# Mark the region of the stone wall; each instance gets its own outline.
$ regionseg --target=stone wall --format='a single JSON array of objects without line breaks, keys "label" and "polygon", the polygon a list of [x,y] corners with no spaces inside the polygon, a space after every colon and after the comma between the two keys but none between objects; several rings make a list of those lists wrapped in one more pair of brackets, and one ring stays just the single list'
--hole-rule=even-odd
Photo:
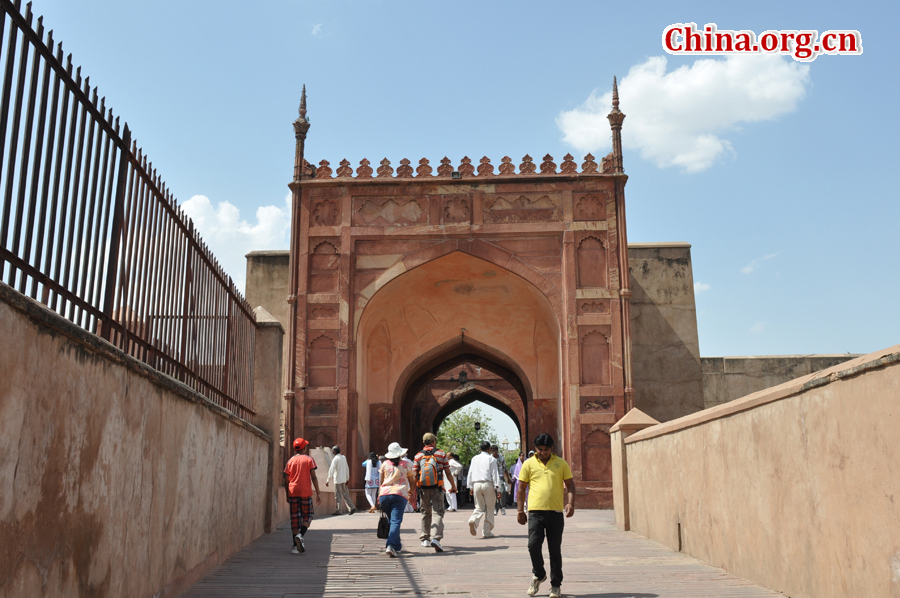
[{"label": "stone wall", "polygon": [[701,357],[704,405],[707,409],[739,398],[839,364],[860,356],[852,354],[839,354],[837,355],[794,355],[772,356],[720,357]]},{"label": "stone wall", "polygon": [[852,596],[900,597],[900,477],[896,472],[900,456],[900,351],[898,345],[707,410],[639,431],[624,440],[625,458],[613,460],[618,473],[626,471],[630,530],[794,598],[834,598]]},{"label": "stone wall", "polygon": [[267,470],[271,438],[261,430],[240,420],[174,380],[156,372],[6,286],[0,284],[0,326],[4,339],[0,346],[0,488],[0,596],[174,596],[264,531],[267,505]]},{"label": "stone wall", "polygon": [[629,264],[633,296],[631,302],[632,363],[635,392],[634,406],[659,421],[666,421],[703,409],[703,389],[701,379],[700,357],[690,247],[688,243],[631,243],[628,247]]}]

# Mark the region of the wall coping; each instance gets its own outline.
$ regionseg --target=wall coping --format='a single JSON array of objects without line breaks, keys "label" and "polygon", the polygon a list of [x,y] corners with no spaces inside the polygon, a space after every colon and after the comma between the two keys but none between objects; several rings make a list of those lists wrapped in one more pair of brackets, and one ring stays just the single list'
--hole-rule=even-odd
[{"label": "wall coping", "polygon": [[625,439],[626,444],[638,442],[679,431],[715,420],[725,418],[770,403],[795,396],[810,390],[821,387],[874,370],[900,364],[900,344],[899,344],[787,382],[708,409],[648,428]]},{"label": "wall coping", "polygon": [[[738,356],[709,356],[701,357],[701,359],[746,359],[750,360],[759,359],[798,359],[821,358],[835,358],[846,357],[848,361],[866,355],[860,354],[788,354],[784,355],[760,355]],[[838,365],[845,365],[846,363]]]},{"label": "wall coping", "polygon": [[685,242],[629,242],[627,246],[630,249],[639,249],[646,248],[644,249],[661,248],[691,248],[692,244]]},{"label": "wall coping", "polygon": [[245,258],[254,257],[274,257],[289,256],[291,250],[287,249],[282,250],[255,250],[245,254]]},{"label": "wall coping", "polygon": [[42,304],[18,292],[5,283],[0,282],[0,300],[25,315],[41,327],[49,328],[62,334],[95,353],[136,373],[158,386],[183,398],[206,408],[216,415],[244,428],[269,443],[273,440],[269,434],[208,399],[181,382],[157,370],[129,355],[103,339],[78,326]]}]

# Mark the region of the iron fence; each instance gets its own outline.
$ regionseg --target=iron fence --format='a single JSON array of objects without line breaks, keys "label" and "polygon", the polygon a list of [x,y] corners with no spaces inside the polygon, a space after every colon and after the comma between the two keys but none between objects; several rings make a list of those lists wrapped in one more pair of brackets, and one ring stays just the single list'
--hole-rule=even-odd
[{"label": "iron fence", "polygon": [[123,127],[78,68],[73,70],[71,53],[64,60],[61,42],[55,48],[52,31],[45,36],[41,17],[34,28],[30,2],[22,14],[19,1],[0,0],[0,64],[4,65],[0,106],[0,278],[6,283],[156,369],[175,378],[243,418],[252,416],[252,377],[256,322],[249,305],[213,256],[133,138],[126,123]]}]

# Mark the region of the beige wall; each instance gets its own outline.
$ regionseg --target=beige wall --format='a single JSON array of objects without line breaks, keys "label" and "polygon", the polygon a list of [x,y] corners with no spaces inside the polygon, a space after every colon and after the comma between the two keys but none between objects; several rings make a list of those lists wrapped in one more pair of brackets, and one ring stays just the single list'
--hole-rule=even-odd
[{"label": "beige wall", "polygon": [[252,307],[262,306],[283,326],[285,331],[289,330],[289,306],[287,299],[289,292],[290,275],[289,266],[289,250],[269,250],[267,251],[254,251],[247,254],[246,284],[245,295],[248,302]]},{"label": "beige wall", "polygon": [[690,248],[688,243],[633,243],[628,246],[630,277],[633,294],[631,302],[632,364],[635,393],[634,406],[659,421],[666,421],[703,409],[703,391],[701,379],[700,356]]},{"label": "beige wall", "polygon": [[793,355],[771,356],[717,357],[703,357],[701,360],[704,404],[707,409],[742,397],[839,364],[860,356],[852,354],[838,354],[836,355]]},{"label": "beige wall", "polygon": [[0,596],[173,596],[263,532],[270,438],[260,430],[238,420],[180,384],[140,364],[31,301],[0,285],[0,443]]},{"label": "beige wall", "polygon": [[741,576],[795,598],[900,597],[900,452],[900,349],[898,345],[726,404],[640,431],[625,440],[630,530]]}]

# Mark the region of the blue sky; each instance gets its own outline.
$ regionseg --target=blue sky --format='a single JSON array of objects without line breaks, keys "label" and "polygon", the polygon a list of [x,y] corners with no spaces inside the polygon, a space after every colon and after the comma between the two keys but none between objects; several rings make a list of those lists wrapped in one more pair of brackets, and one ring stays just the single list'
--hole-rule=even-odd
[{"label": "blue sky", "polygon": [[[187,202],[202,233],[236,280],[243,281],[243,254],[253,248],[287,248],[286,195],[292,171],[294,121],[302,83],[307,84],[311,124],[306,153],[311,160],[380,160],[460,158],[542,156],[609,152],[608,132],[592,132],[590,124],[603,114],[613,74],[622,80],[629,241],[684,241],[691,242],[702,356],[869,352],[900,342],[898,240],[900,236],[900,207],[893,175],[900,160],[896,106],[899,93],[896,50],[887,49],[900,4],[889,1],[868,7],[843,3],[735,3],[463,2],[166,2],[35,0],[34,8],[124,119],[180,201]],[[666,55],[660,37],[667,24],[715,22],[720,29],[856,29],[862,34],[862,56],[822,56],[806,66],[787,58],[697,64],[697,57]]]}]

